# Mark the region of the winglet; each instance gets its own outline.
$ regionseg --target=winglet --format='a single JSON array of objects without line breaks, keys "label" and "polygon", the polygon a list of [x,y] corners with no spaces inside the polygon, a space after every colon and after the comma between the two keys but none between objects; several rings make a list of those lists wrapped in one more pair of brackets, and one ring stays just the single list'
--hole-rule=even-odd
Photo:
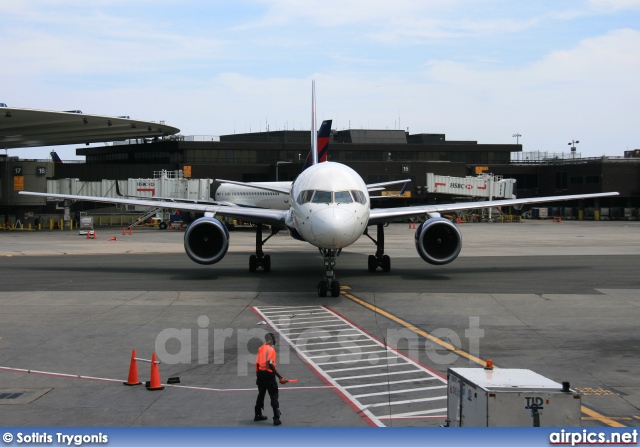
[{"label": "winglet", "polygon": [[408,182],[406,182],[403,186],[401,190],[398,195],[399,196],[403,196],[408,186]]}]

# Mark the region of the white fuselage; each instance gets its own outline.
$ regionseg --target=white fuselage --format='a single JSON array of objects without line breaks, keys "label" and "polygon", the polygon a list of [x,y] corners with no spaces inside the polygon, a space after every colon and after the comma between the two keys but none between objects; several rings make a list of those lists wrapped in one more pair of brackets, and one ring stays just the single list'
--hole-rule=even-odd
[{"label": "white fuselage", "polygon": [[[227,202],[242,206],[270,209],[275,209],[286,210],[290,208],[290,198],[289,194],[280,193],[257,188],[253,188],[249,185],[245,186],[227,183],[222,183],[215,192],[215,200],[219,202]],[[288,181],[286,182],[262,182],[258,184],[267,187],[279,187],[290,188],[292,182]]]},{"label": "white fuselage", "polygon": [[290,211],[286,225],[293,226],[306,241],[319,248],[340,249],[353,244],[366,230],[370,212],[370,201],[366,184],[354,170],[342,164],[329,162],[325,162],[308,167],[293,183],[291,188]]}]

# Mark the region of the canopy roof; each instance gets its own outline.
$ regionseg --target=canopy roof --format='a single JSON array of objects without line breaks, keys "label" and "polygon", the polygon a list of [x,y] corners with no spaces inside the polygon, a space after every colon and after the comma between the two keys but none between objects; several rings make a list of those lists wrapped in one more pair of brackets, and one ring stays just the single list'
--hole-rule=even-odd
[{"label": "canopy roof", "polygon": [[79,111],[58,112],[6,107],[0,107],[0,149],[6,149],[58,145],[91,143],[124,140],[128,139],[161,137],[177,134],[180,130],[174,127],[154,122],[134,120],[123,117],[113,117],[83,114]]}]

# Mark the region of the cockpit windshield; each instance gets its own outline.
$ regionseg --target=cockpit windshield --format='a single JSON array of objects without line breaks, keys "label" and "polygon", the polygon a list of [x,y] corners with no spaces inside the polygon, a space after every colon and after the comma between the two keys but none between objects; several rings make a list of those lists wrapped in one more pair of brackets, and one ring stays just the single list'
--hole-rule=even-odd
[{"label": "cockpit windshield", "polygon": [[339,191],[334,193],[335,201],[337,203],[349,203],[353,202],[353,200],[349,191]]},{"label": "cockpit windshield", "polygon": [[332,193],[329,191],[315,191],[315,193],[312,200],[313,203],[331,203],[332,201]]},{"label": "cockpit windshield", "polygon": [[335,203],[339,204],[344,203],[352,203],[354,202],[362,204],[366,204],[366,197],[364,192],[356,190],[350,191],[336,191],[336,192],[316,190],[305,190],[300,192],[296,200],[298,204],[302,204],[311,202],[314,203],[322,203],[326,204]]}]

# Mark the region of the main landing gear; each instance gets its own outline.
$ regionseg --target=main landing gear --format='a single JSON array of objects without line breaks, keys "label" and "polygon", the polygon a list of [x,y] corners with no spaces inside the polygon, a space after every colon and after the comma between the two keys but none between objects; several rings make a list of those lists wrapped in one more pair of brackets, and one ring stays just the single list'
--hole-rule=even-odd
[{"label": "main landing gear", "polygon": [[341,249],[318,249],[323,254],[325,269],[325,278],[318,283],[318,297],[326,297],[328,292],[330,292],[332,297],[338,297],[340,294],[340,283],[335,279],[335,275],[333,269],[335,262],[341,251]]},{"label": "main landing gear", "polygon": [[258,268],[262,268],[266,272],[270,272],[271,266],[271,260],[270,255],[265,255],[262,249],[262,247],[267,241],[271,237],[278,233],[279,229],[272,227],[271,233],[266,239],[262,240],[262,224],[258,224],[256,228],[256,254],[250,256],[249,263],[249,269],[251,273],[256,272]]},{"label": "main landing gear", "polygon": [[377,247],[375,255],[368,255],[368,270],[371,272],[375,272],[379,266],[385,272],[389,272],[391,267],[390,257],[384,254],[384,224],[377,224],[377,240],[373,239],[368,233],[368,227],[363,234],[370,238]]}]

